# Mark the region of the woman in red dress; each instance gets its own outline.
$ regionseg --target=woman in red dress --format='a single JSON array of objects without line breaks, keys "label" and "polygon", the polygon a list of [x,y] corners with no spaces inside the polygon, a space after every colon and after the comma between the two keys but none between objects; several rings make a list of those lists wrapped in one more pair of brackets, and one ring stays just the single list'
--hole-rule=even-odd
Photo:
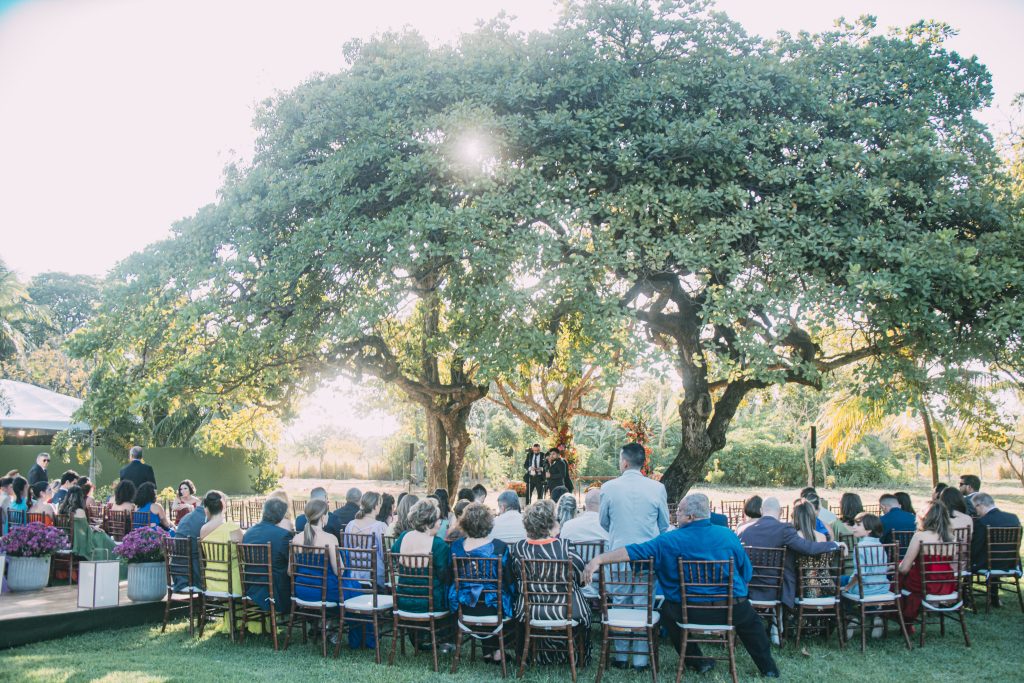
[{"label": "woman in red dress", "polygon": [[[913,536],[909,544],[905,555],[899,566],[899,573],[903,575],[902,584],[903,599],[902,608],[904,618],[908,623],[917,619],[925,595],[947,595],[957,592],[957,580],[953,565],[954,559],[952,555],[955,546],[948,546],[950,555],[938,554],[922,555],[922,544],[953,543],[950,517],[944,505],[939,502],[933,502],[920,522],[920,528]],[[922,565],[926,568],[928,581],[926,587],[922,573]]]}]

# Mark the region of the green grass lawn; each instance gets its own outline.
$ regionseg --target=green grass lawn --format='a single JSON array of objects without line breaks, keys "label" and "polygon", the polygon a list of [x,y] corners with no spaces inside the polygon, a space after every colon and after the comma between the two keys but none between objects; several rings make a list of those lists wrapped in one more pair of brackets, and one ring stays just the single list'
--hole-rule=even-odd
[{"label": "green grass lawn", "polygon": [[[190,638],[184,623],[176,623],[163,635],[157,627],[132,627],[44,642],[0,652],[0,679],[29,683],[40,681],[91,681],[143,683],[149,681],[333,681],[405,683],[430,683],[453,679],[448,672],[449,658],[442,655],[442,673],[431,672],[429,654],[397,656],[395,666],[375,665],[371,651],[350,652],[344,644],[339,659],[322,659],[312,641],[304,646],[299,639],[286,651],[274,652],[266,638],[252,638],[243,645],[232,644],[226,635],[209,630],[202,639]],[[969,615],[968,627],[973,646],[967,650],[955,623],[943,639],[930,629],[925,648],[907,652],[893,630],[887,640],[870,641],[865,655],[859,651],[859,641],[840,652],[834,636],[828,643],[811,639],[800,652],[790,643],[776,655],[783,677],[795,681],[1000,681],[1022,681],[1024,661],[1024,616],[1014,601],[1004,600],[1005,606],[988,614]],[[500,668],[468,662],[468,651],[454,680],[473,681],[500,679]],[[567,665],[527,669],[525,680],[547,683],[570,681]],[[661,651],[660,681],[673,681],[678,657],[666,644]],[[757,672],[741,645],[736,646],[740,680],[755,678]],[[610,683],[650,681],[650,676],[610,670],[604,677]],[[727,667],[721,662],[713,673],[702,677],[688,671],[683,680],[728,681]],[[593,681],[596,674],[597,637],[594,663],[579,672],[579,681]]]}]

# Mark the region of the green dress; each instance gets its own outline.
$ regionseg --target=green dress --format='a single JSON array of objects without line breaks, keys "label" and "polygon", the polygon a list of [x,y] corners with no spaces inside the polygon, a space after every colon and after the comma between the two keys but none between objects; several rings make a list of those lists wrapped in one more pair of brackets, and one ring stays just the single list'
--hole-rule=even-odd
[{"label": "green dress", "polygon": [[[73,518],[71,546],[74,554],[88,561],[115,559],[112,553],[116,543],[107,533],[92,528],[86,517],[77,517]],[[127,565],[122,561],[120,568],[120,578],[124,580],[127,576]]]}]

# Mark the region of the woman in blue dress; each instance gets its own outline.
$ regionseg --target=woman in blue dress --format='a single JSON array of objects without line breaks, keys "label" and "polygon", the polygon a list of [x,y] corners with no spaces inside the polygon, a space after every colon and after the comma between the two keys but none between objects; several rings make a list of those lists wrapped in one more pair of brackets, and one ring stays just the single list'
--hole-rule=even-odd
[{"label": "woman in blue dress", "polygon": [[156,502],[156,487],[150,482],[143,482],[137,489],[134,501],[136,508],[133,518],[133,527],[138,526],[137,521],[142,514],[148,514],[148,525],[153,526],[159,526],[166,530],[172,529],[167,513],[160,504]]}]

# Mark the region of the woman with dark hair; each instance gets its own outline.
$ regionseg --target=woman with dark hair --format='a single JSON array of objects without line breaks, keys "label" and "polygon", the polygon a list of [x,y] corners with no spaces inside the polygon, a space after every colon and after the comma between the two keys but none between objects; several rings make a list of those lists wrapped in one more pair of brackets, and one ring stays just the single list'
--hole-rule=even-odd
[{"label": "woman with dark hair", "polygon": [[[221,543],[227,544],[227,549],[231,570],[231,584],[229,588],[227,576],[228,562],[207,562],[207,571],[206,586],[207,591],[226,593],[230,591],[241,593],[241,583],[236,544],[243,542],[243,534],[238,523],[225,521],[224,510],[227,505],[227,498],[222,492],[211,489],[201,501],[208,521],[200,529],[199,538],[200,542]],[[223,625],[226,631],[230,625],[229,615],[224,614]],[[152,483],[144,482],[139,488],[139,494],[148,487],[152,487]],[[261,622],[249,622],[256,626]]]},{"label": "woman with dark hair", "polygon": [[74,485],[68,489],[59,509],[59,513],[70,517],[72,524],[72,551],[75,555],[89,559],[110,559],[110,553],[114,548],[116,543],[113,539],[99,528],[89,524],[85,491],[80,486]]},{"label": "woman with dark hair", "polygon": [[171,504],[171,513],[174,518],[175,524],[179,523],[183,517],[194,510],[200,503],[199,499],[195,496],[196,488],[194,484],[191,480],[186,479],[181,481],[178,487],[178,494]]},{"label": "woman with dark hair", "polygon": [[456,503],[461,500],[465,500],[469,502],[474,502],[475,498],[472,488],[464,487],[458,490],[456,498]]},{"label": "woman with dark hair", "polygon": [[[385,524],[376,518],[382,504],[383,496],[378,493],[369,491],[362,494],[359,504],[359,510],[352,521],[347,524],[344,530],[344,534],[351,534],[370,535],[374,536],[377,551],[376,584],[380,586],[385,586],[384,547],[383,537],[388,529]],[[367,572],[353,572],[349,578],[370,579]],[[371,641],[369,647],[373,646]]]},{"label": "woman with dark hair", "polygon": [[13,498],[9,508],[14,511],[28,512],[32,502],[32,491],[28,484],[28,480],[23,477],[17,476],[13,478],[11,486],[13,494]]},{"label": "woman with dark hair", "polygon": [[905,492],[896,492],[894,495],[899,502],[901,509],[905,512],[912,514],[916,514],[914,510],[911,498],[909,494]]},{"label": "woman with dark hair", "polygon": [[761,519],[761,508],[763,500],[760,496],[755,495],[746,500],[743,511],[745,520],[736,528],[735,533],[738,535],[755,523]]},{"label": "woman with dark hair", "polygon": [[[914,621],[918,615],[925,591],[921,569],[922,565],[926,566],[930,577],[926,592],[932,595],[949,595],[957,590],[956,578],[952,563],[952,557],[948,555],[921,555],[921,544],[953,543],[954,537],[949,516],[945,504],[933,501],[910,541],[903,559],[899,565],[899,572],[904,575],[902,586],[904,597],[902,608],[905,621]],[[942,582],[936,583],[936,578]]]},{"label": "woman with dark hair", "polygon": [[556,486],[550,493],[552,502],[557,505],[565,494],[568,493],[568,489],[564,486]]},{"label": "woman with dark hair", "polygon": [[951,527],[954,531],[961,529],[967,529],[973,531],[973,518],[967,513],[966,502],[965,498],[959,489],[952,487],[947,487],[940,494],[938,500],[945,506],[950,517]]},{"label": "woman with dark hair", "polygon": [[387,528],[392,524],[393,520],[396,502],[394,496],[388,493],[383,493],[380,508],[375,519],[384,523]]},{"label": "woman with dark hair", "polygon": [[[509,556],[506,545],[503,541],[491,538],[494,520],[492,512],[483,504],[471,503],[466,506],[459,518],[459,526],[463,535],[452,544],[451,551],[453,558],[498,558],[502,567],[501,603],[504,617],[509,618],[512,614],[512,578],[509,572]],[[468,583],[462,583],[462,591],[456,591],[454,584],[449,590],[449,603],[454,613],[461,607],[464,615],[477,617],[496,616],[498,612],[498,596],[493,593],[482,594],[483,584]],[[482,640],[485,661],[499,663],[502,659],[498,638],[493,637]],[[484,578],[497,579],[496,575]]]},{"label": "woman with dark hair", "polygon": [[[824,589],[831,589],[834,584],[831,577],[826,553],[822,555],[802,555],[797,558],[797,564],[806,567],[810,566],[813,570],[803,572],[804,583],[803,591],[798,598],[819,598]],[[822,533],[816,529],[817,513],[812,503],[804,501],[795,504],[792,511],[792,524],[804,539],[811,542],[824,542],[829,539]],[[798,565],[796,571],[801,571]]]},{"label": "woman with dark hair", "polygon": [[136,507],[136,513],[149,513],[149,523],[155,526],[159,526],[167,530],[172,528],[167,516],[166,512],[160,504],[156,502],[156,490],[155,485],[150,482],[145,482],[137,488],[134,502]]},{"label": "woman with dark hair", "polygon": [[44,524],[48,526],[52,525],[54,521],[55,511],[54,507],[50,502],[49,484],[45,481],[40,481],[30,486],[32,502],[28,510],[28,514],[40,514],[44,516]]},{"label": "woman with dark hair", "polygon": [[92,493],[94,489],[93,483],[91,481],[88,476],[82,476],[77,479],[76,484],[78,486],[82,489],[83,494],[85,498],[86,505],[95,505],[96,503],[92,497]]},{"label": "woman with dark hair", "polygon": [[857,522],[858,515],[864,511],[863,503],[859,494],[848,492],[843,494],[840,500],[840,520],[848,527],[852,528]]},{"label": "woman with dark hair", "polygon": [[933,501],[939,500],[941,493],[947,488],[949,488],[948,484],[941,482],[934,487],[931,498],[932,502]]},{"label": "woman with dark hair", "polygon": [[119,482],[114,490],[113,503],[108,505],[111,510],[134,512],[135,508],[134,500],[137,492],[135,484],[130,480],[124,479]]},{"label": "woman with dark hair", "polygon": [[441,539],[446,537],[448,529],[454,524],[455,520],[449,504],[449,497],[448,492],[444,489],[438,488],[432,495],[427,497],[434,499],[438,504],[441,526],[437,536]]}]

